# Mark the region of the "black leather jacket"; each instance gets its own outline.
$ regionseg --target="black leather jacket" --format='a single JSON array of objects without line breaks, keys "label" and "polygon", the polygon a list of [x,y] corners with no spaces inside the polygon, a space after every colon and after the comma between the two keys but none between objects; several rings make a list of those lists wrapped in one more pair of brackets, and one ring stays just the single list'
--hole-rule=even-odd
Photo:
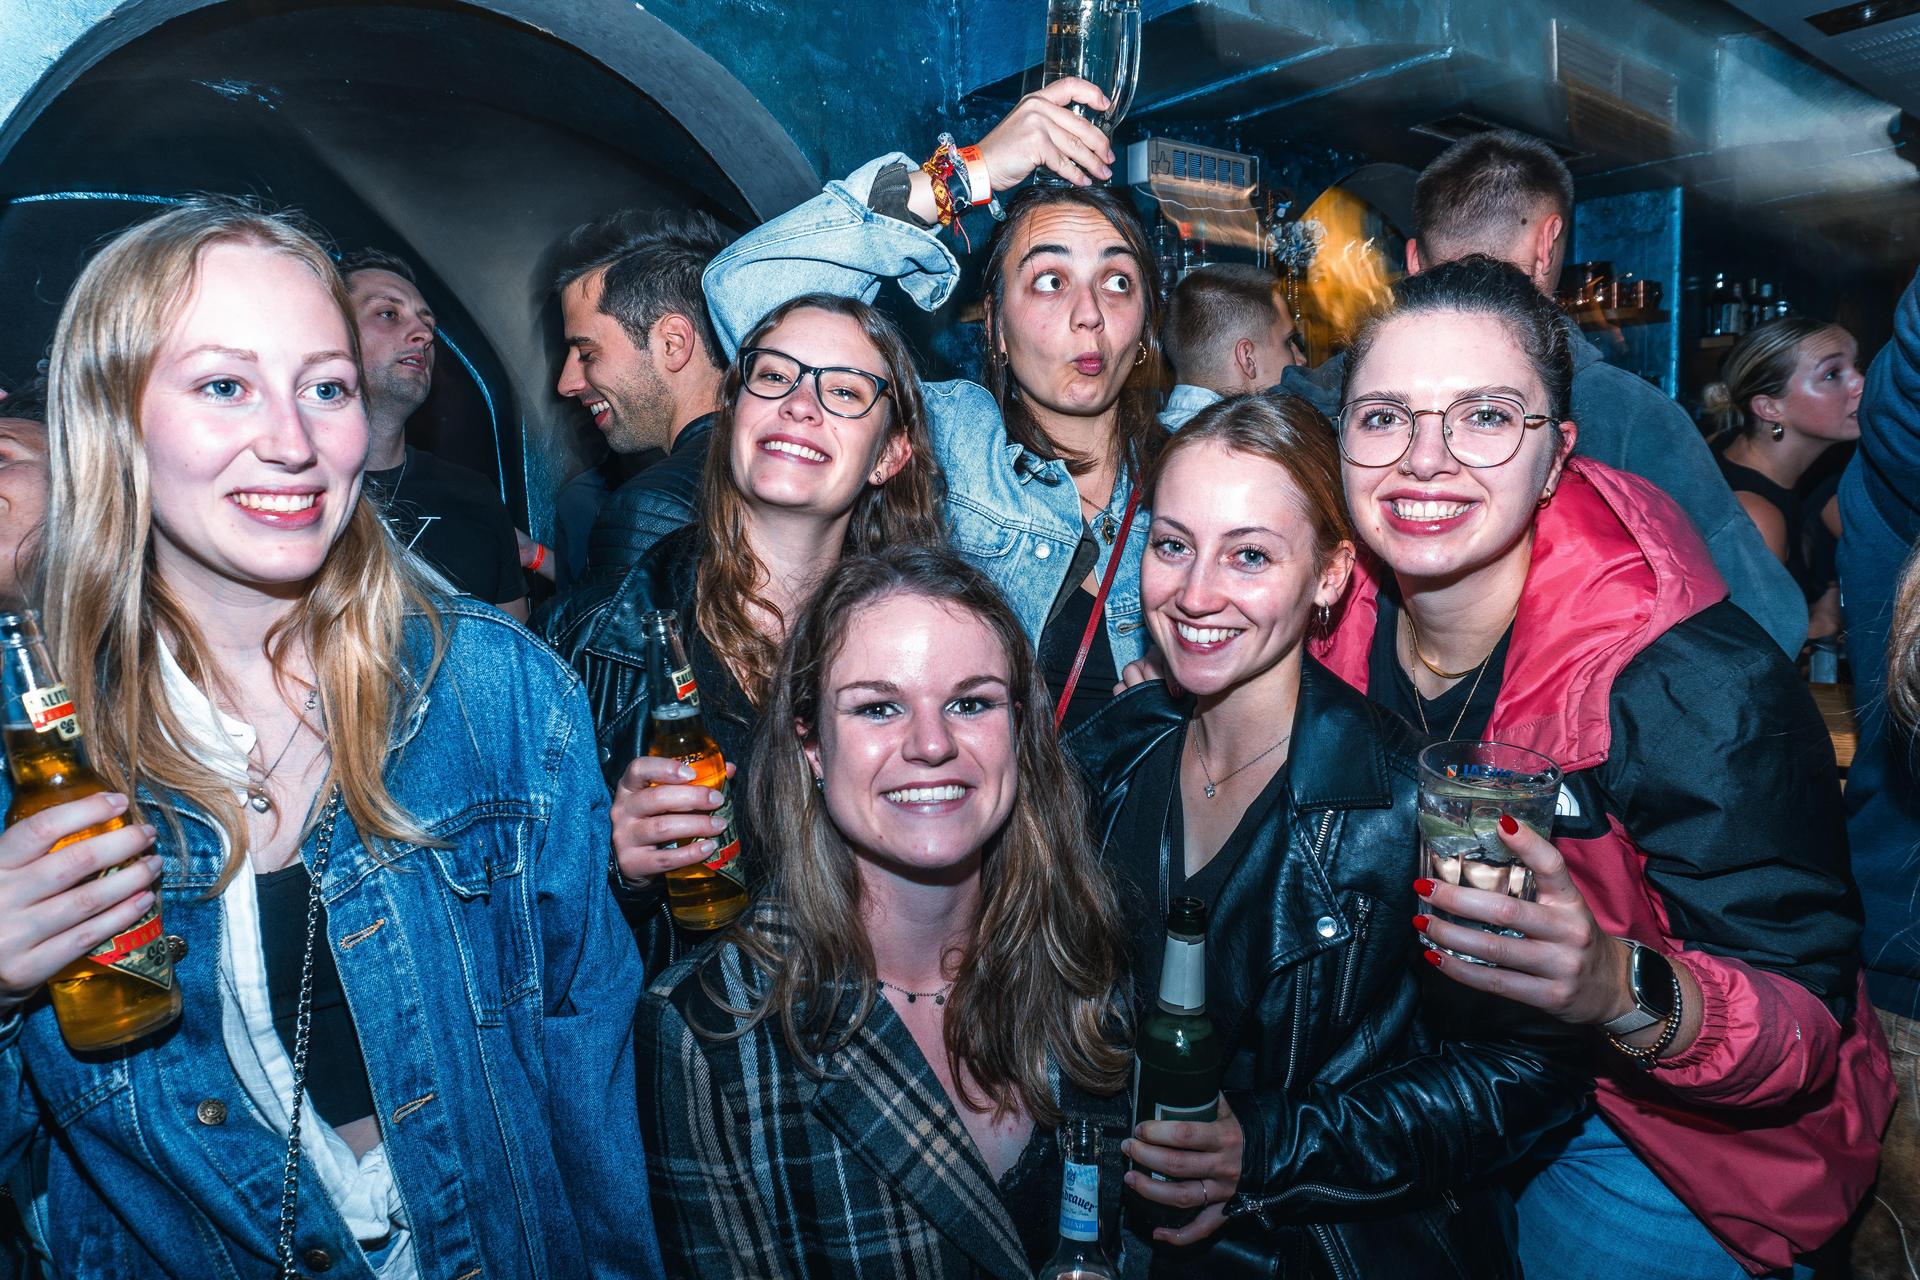
[{"label": "black leather jacket", "polygon": [[608,496],[590,530],[584,570],[588,576],[613,575],[632,567],[664,537],[696,520],[703,470],[716,416],[710,413],[687,424],[674,441],[666,457],[643,470]]},{"label": "black leather jacket", "polygon": [[[649,728],[650,703],[646,681],[646,642],[640,619],[647,611],[674,611],[699,690],[704,722],[727,760],[735,765],[734,795],[740,795],[757,725],[757,714],[726,668],[699,633],[694,620],[695,585],[703,538],[698,527],[686,527],[665,536],[622,576],[592,579],[564,599],[540,624],[545,638],[581,675],[588,695],[603,775],[610,790],[634,757],[644,752]],[[658,884],[642,892],[615,883],[651,973],[658,973],[674,960],[693,936],[677,937],[669,922],[664,896]],[[755,878],[752,836],[742,827],[742,862],[751,884]]]},{"label": "black leather jacket", "polygon": [[[1521,1156],[1540,1134],[1578,1113],[1591,1086],[1582,1034],[1521,1006],[1464,989],[1424,964],[1415,930],[1416,793],[1413,731],[1309,658],[1304,663],[1285,797],[1273,804],[1248,849],[1220,888],[1208,929],[1208,1008],[1230,1047],[1222,1091],[1246,1134],[1241,1183],[1221,1232],[1179,1258],[1162,1250],[1155,1276],[1507,1277],[1519,1274],[1482,1179]],[[1149,777],[1140,767],[1154,748],[1184,729],[1187,717],[1157,681],[1128,691],[1070,736],[1065,744],[1088,774],[1096,800],[1096,831],[1123,898],[1137,907],[1135,958],[1144,998],[1151,999],[1163,943],[1168,858],[1184,855],[1178,839],[1163,840],[1165,804],[1124,805],[1136,786],[1165,797],[1178,779]]]}]

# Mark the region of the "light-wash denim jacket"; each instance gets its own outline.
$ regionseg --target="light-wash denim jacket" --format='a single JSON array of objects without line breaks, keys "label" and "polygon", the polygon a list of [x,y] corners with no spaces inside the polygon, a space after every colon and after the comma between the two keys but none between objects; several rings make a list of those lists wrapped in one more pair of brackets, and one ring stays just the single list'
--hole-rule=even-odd
[{"label": "light-wash denim jacket", "polygon": [[[423,1278],[661,1276],[636,1109],[632,1017],[643,983],[640,958],[608,889],[609,811],[585,701],[574,673],[504,614],[470,601],[445,601],[448,652],[425,693],[406,691],[386,765],[388,790],[444,848],[401,846],[376,857],[341,814],[322,881],[329,940],[360,1037],[390,1166],[403,1200]],[[68,1049],[43,998],[0,1024],[0,1166],[26,1158],[29,1227],[60,1277],[108,1280],[166,1276],[221,1280],[272,1276],[285,1144],[251,1106],[222,1041],[221,910],[214,888],[226,855],[216,827],[182,805],[183,847],[156,818],[164,867],[163,928],[186,944],[176,970],[185,1008],[174,1026],[125,1048],[80,1057]],[[295,1258],[323,1249],[328,1279],[374,1275],[310,1165],[303,1165]],[[422,618],[407,625],[412,671],[424,674],[430,637]]]},{"label": "light-wash denim jacket", "polygon": [[[1036,644],[1063,585],[1084,528],[1080,499],[1065,463],[1033,455],[1008,437],[997,402],[985,388],[968,380],[923,384],[937,459],[945,473],[948,526],[955,550],[991,578]],[[918,305],[931,312],[947,301],[958,279],[958,266],[950,250],[932,232],[874,212],[867,203],[876,177],[888,164],[915,163],[895,152],[868,163],[844,181],[830,182],[820,195],[754,230],[721,253],[706,270],[704,285],[711,318],[730,355],[758,321],[783,302],[811,292],[874,300],[884,280],[895,280]],[[1117,668],[1142,657],[1146,648],[1139,584],[1150,514],[1137,511],[1106,605],[1105,626]],[[1115,529],[1122,521],[1134,479],[1122,470],[1107,505]],[[1104,574],[1114,548],[1102,543],[1096,574]]]}]

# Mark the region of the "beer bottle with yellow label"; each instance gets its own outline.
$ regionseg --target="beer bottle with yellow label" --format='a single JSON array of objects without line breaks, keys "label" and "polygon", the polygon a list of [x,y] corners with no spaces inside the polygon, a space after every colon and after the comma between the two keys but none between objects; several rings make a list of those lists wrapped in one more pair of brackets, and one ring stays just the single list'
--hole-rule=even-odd
[{"label": "beer bottle with yellow label", "polygon": [[[4,697],[4,743],[14,791],[5,821],[9,827],[42,810],[108,790],[104,781],[86,764],[79,725],[66,688],[50,662],[34,611],[0,613],[0,692]],[[183,1007],[162,927],[158,893],[147,916],[55,975],[48,984],[51,1002],[65,1040],[75,1050],[98,1050],[126,1043],[174,1022]],[[60,840],[53,849],[127,825],[124,814]]]},{"label": "beer bottle with yellow label", "polygon": [[724,830],[714,838],[716,847],[704,861],[667,872],[669,904],[674,921],[684,929],[699,931],[716,929],[734,920],[748,903],[743,870],[739,863],[740,843],[722,752],[703,722],[696,685],[674,615],[657,611],[644,614],[651,725],[647,754],[681,761],[694,769],[695,777],[687,784],[718,790],[724,799],[713,815],[724,822]]}]

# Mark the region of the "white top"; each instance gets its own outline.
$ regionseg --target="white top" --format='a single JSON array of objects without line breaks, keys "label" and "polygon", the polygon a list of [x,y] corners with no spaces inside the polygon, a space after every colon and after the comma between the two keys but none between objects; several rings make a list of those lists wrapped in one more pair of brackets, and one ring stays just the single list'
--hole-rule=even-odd
[{"label": "white top", "polygon": [[[245,859],[219,898],[224,928],[220,964],[223,1040],[232,1065],[259,1119],[284,1141],[290,1130],[293,1064],[273,1024],[259,924],[255,872],[250,859]],[[418,1280],[417,1262],[400,1195],[387,1162],[383,1141],[356,1159],[347,1143],[317,1115],[310,1092],[302,1105],[301,1149],[321,1185],[303,1180],[301,1194],[323,1192],[331,1198],[350,1231],[362,1242],[382,1242],[375,1271],[384,1280]],[[224,714],[189,680],[165,644],[157,645],[168,699],[191,739],[195,754],[244,794],[248,780],[248,759],[257,737],[252,726]]]},{"label": "white top", "polygon": [[1221,394],[1208,388],[1183,383],[1176,385],[1170,390],[1167,401],[1158,416],[1161,423],[1170,431],[1176,431],[1201,410],[1223,398]]}]

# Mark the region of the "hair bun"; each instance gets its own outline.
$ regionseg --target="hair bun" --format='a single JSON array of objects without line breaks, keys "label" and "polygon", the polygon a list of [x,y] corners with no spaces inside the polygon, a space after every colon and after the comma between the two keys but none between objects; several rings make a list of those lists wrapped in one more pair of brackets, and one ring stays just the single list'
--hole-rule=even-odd
[{"label": "hair bun", "polygon": [[1716,416],[1726,414],[1734,407],[1730,390],[1725,382],[1716,381],[1707,385],[1702,392],[1702,404],[1705,411]]}]

